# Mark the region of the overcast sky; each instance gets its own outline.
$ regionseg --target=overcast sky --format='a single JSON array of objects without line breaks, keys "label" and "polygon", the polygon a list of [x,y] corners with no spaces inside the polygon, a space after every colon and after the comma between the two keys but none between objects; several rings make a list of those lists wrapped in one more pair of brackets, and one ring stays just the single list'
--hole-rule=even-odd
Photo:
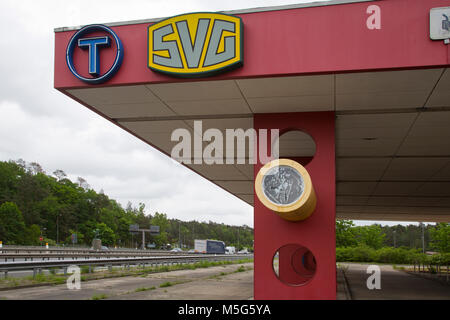
[{"label": "overcast sky", "polygon": [[15,160],[21,158],[26,162],[39,162],[48,174],[59,168],[64,170],[73,181],[80,175],[97,191],[104,190],[105,194],[118,201],[124,206],[130,201],[137,206],[139,202],[146,203],[147,213],[162,212],[173,218],[184,220],[212,221],[235,225],[253,225],[253,208],[240,200],[189,170],[175,163],[171,159],[62,94],[53,88],[54,34],[53,29],[59,27],[163,17],[195,11],[217,11],[297,3],[306,1],[243,0],[239,1],[191,0],[134,0],[126,1],[80,0],[64,1],[0,0],[0,7],[0,76],[0,160]]}]

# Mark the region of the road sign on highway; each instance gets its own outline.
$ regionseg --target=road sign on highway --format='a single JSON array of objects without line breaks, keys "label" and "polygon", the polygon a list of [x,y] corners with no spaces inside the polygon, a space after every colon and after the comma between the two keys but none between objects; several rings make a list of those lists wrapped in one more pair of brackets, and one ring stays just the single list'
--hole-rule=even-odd
[{"label": "road sign on highway", "polygon": [[139,225],[137,224],[133,224],[129,226],[129,231],[132,232],[138,232],[139,230]]},{"label": "road sign on highway", "polygon": [[160,233],[160,226],[150,226],[150,234],[153,235],[159,235]]}]

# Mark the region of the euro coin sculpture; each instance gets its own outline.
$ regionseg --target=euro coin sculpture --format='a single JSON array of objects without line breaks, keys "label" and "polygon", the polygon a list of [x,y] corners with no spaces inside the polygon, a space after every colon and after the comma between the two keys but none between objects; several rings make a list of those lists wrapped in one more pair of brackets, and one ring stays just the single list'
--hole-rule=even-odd
[{"label": "euro coin sculpture", "polygon": [[282,218],[289,221],[298,221],[306,219],[314,212],[317,201],[316,196],[309,173],[303,166],[293,160],[285,159],[278,159],[270,162],[261,168],[255,180],[255,191],[260,201],[269,209],[273,211]]}]

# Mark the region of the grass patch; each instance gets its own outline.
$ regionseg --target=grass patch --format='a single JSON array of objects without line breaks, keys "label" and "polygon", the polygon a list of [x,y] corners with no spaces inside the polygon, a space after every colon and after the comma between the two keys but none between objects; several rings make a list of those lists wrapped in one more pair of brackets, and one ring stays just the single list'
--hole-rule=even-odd
[{"label": "grass patch", "polygon": [[81,266],[80,269],[80,273],[83,274],[89,273],[89,266]]},{"label": "grass patch", "polygon": [[243,266],[241,266],[235,271],[238,272],[245,272],[246,270],[247,269]]},{"label": "grass patch", "polygon": [[161,288],[173,286],[173,283],[172,283],[168,281],[166,282],[165,282],[159,285],[161,286],[158,287],[162,287]]},{"label": "grass patch", "polygon": [[152,287],[142,287],[135,289],[135,292],[142,292],[151,290],[155,290],[157,288],[154,286]]},{"label": "grass patch", "polygon": [[91,298],[91,300],[102,300],[107,298],[109,297],[105,294],[101,294],[97,295],[93,295]]},{"label": "grass patch", "polygon": [[48,270],[51,275],[56,275],[56,273],[58,269],[57,267],[53,267],[55,268],[51,268]]}]

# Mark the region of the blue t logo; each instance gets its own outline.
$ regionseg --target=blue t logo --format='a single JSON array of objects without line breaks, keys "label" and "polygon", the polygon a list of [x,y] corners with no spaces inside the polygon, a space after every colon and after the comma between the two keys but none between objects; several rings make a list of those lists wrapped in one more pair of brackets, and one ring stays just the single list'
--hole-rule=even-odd
[{"label": "blue t logo", "polygon": [[78,42],[78,46],[82,49],[89,49],[89,73],[93,76],[99,76],[100,72],[100,56],[98,48],[101,47],[110,47],[110,39],[107,35],[103,37],[98,37],[79,39]]}]

